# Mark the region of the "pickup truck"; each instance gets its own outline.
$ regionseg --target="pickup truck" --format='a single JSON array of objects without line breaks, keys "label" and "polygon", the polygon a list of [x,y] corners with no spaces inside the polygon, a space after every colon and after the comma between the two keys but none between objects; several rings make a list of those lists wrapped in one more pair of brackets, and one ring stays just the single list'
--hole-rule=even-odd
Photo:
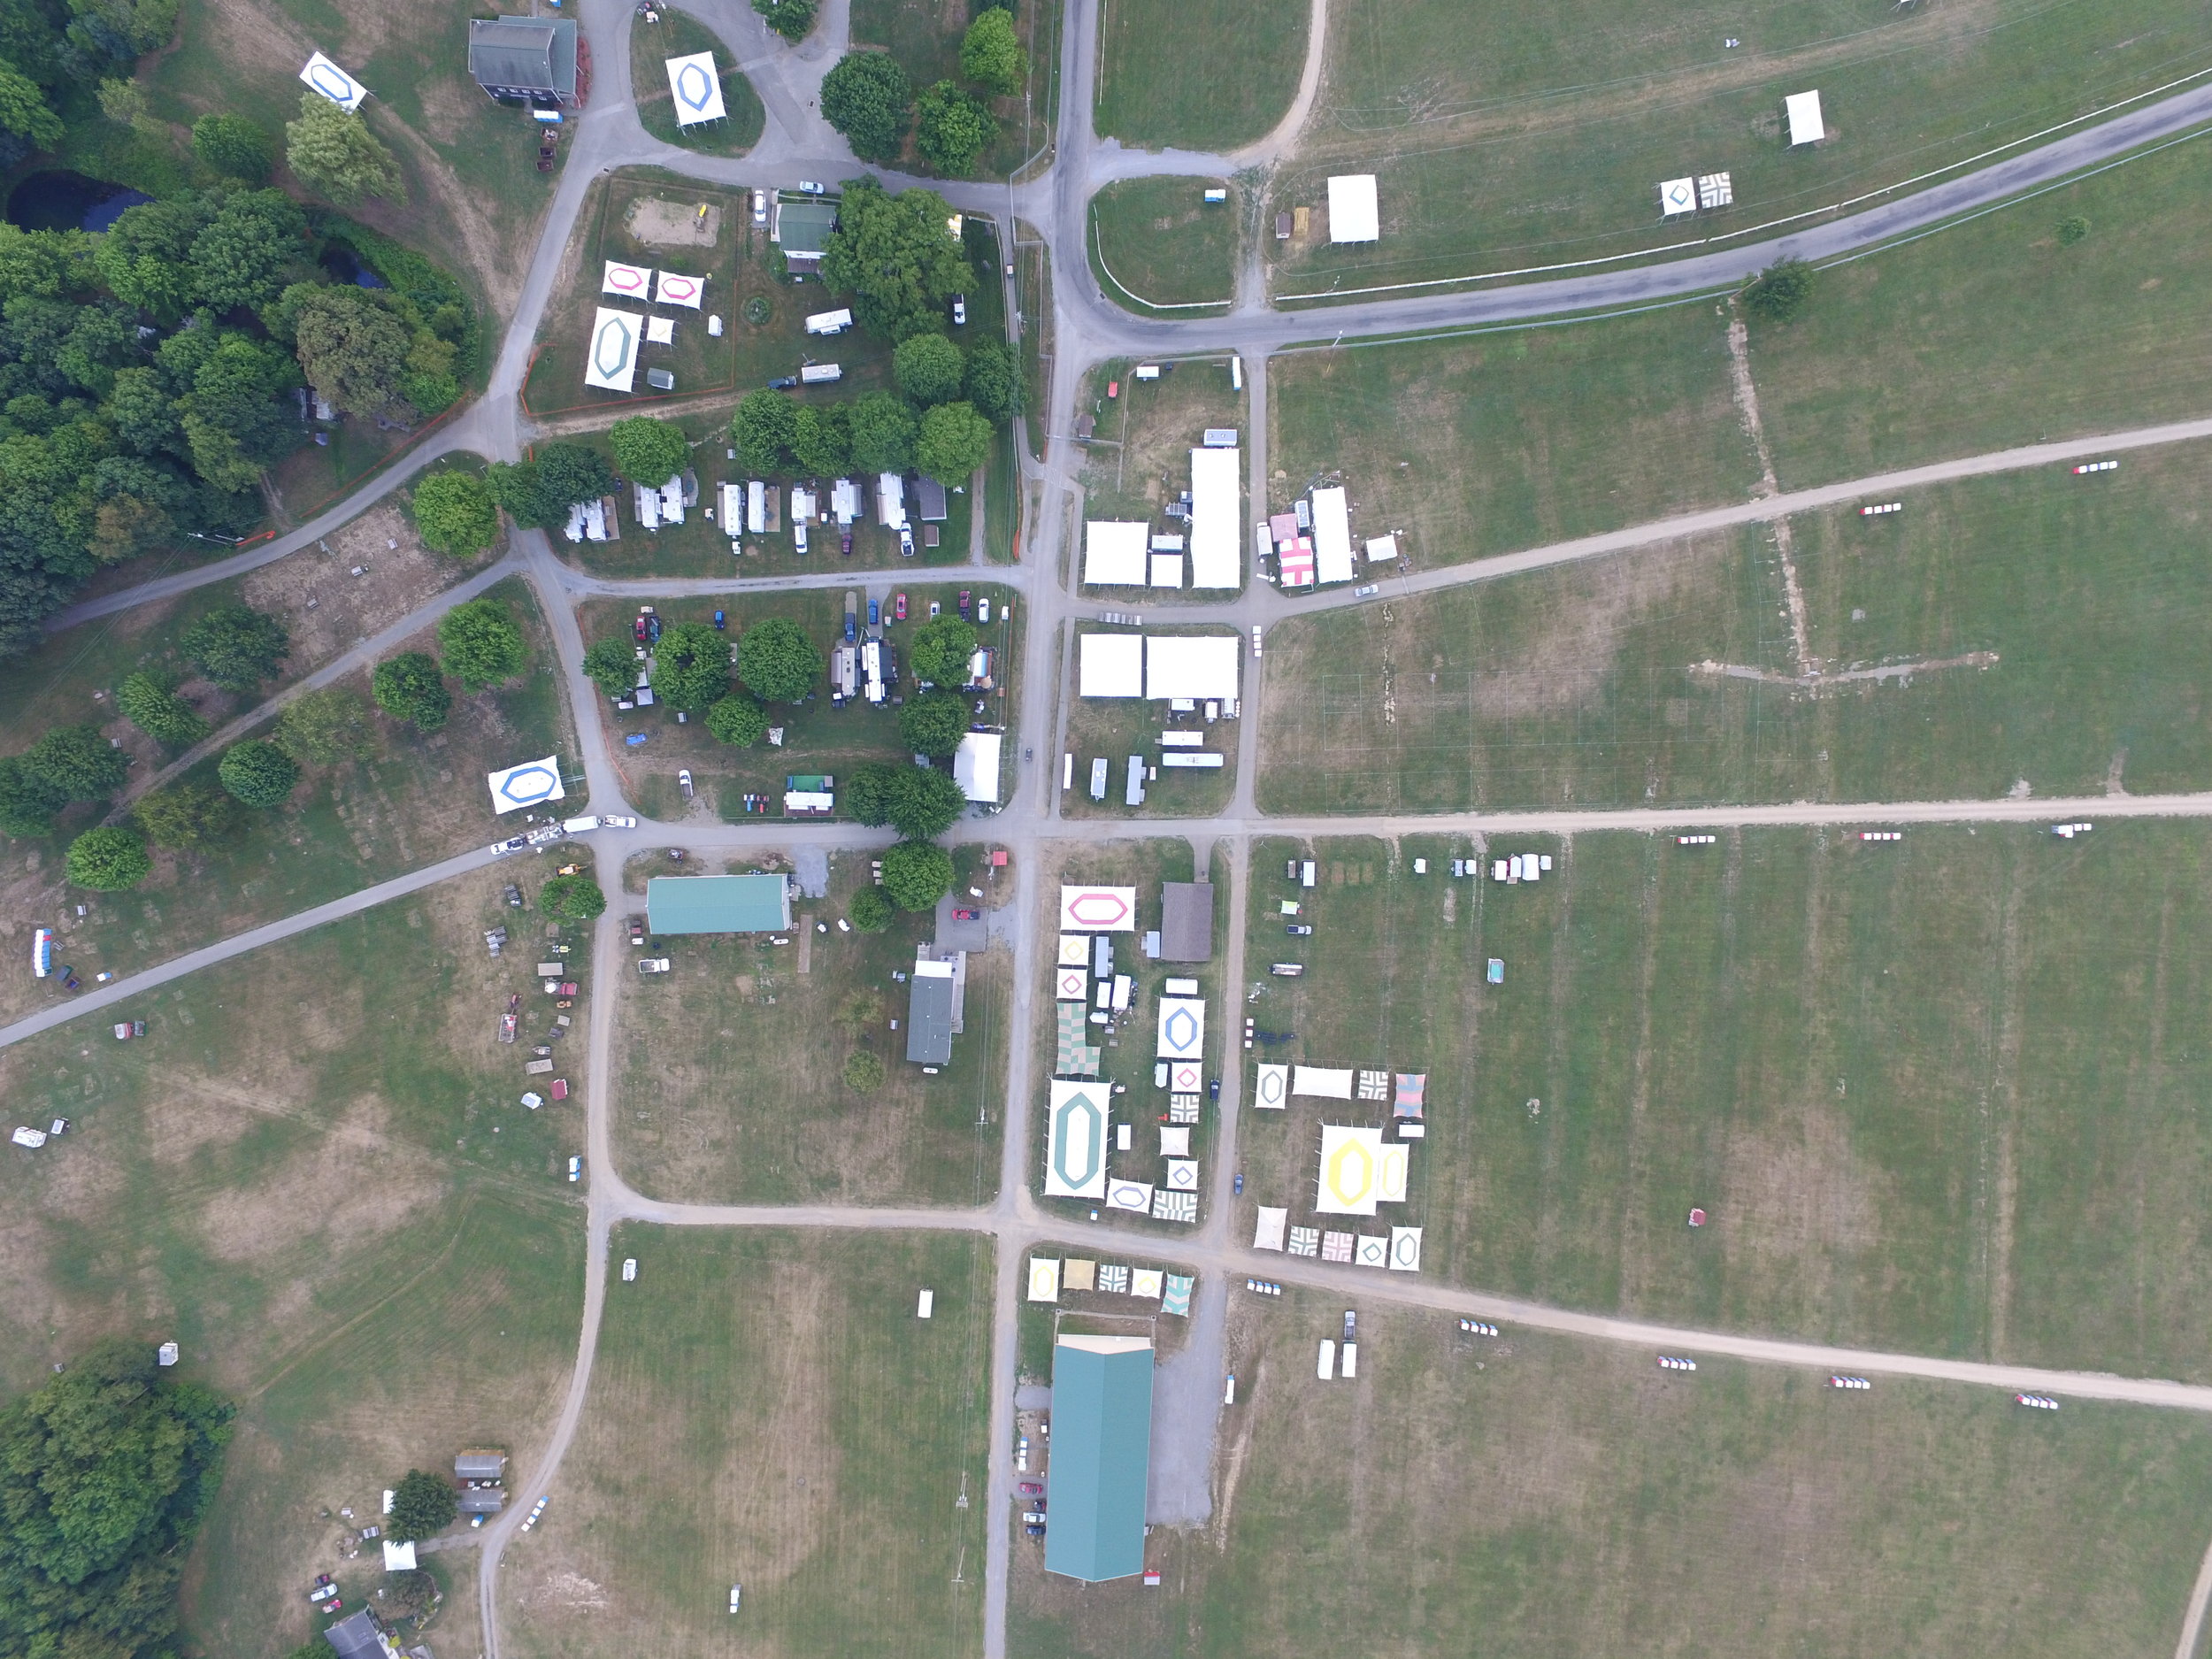
[{"label": "pickup truck", "polygon": [[527,833],[524,839],[527,845],[534,847],[547,845],[562,839],[566,832],[559,824],[549,824]]},{"label": "pickup truck", "polygon": [[528,844],[526,837],[518,835],[504,841],[491,844],[488,849],[495,856],[521,850]]},{"label": "pickup truck", "polygon": [[657,974],[668,972],[671,965],[669,958],[641,958],[636,965],[640,974]]}]

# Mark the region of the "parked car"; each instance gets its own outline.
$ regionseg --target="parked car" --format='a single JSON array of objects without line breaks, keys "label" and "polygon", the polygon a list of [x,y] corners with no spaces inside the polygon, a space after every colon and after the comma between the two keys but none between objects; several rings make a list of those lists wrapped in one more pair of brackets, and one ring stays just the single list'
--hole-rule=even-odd
[{"label": "parked car", "polygon": [[527,837],[518,835],[503,841],[491,844],[488,850],[492,855],[498,856],[520,850],[527,845]]},{"label": "parked car", "polygon": [[1211,1101],[1217,1102],[1220,1097],[1220,1090],[1221,1087],[1220,1079],[1217,1076],[1210,1079],[1209,1088],[1209,1096]]},{"label": "parked car", "polygon": [[958,613],[964,618],[970,616],[972,605],[972,590],[962,589],[958,595],[957,604]]},{"label": "parked car", "polygon": [[567,1179],[572,1183],[580,1182],[581,1178],[583,1159],[580,1156],[572,1156],[568,1161],[568,1168]]},{"label": "parked car", "polygon": [[1240,1196],[1243,1190],[1244,1178],[1240,1171],[1235,1174],[1233,1178],[1233,1194]]},{"label": "parked car", "polygon": [[902,622],[907,618],[907,595],[902,591],[895,594],[894,601],[894,619]]},{"label": "parked car", "polygon": [[633,917],[628,919],[629,940],[631,944],[634,947],[644,943],[646,933],[644,918],[638,917]]},{"label": "parked car", "polygon": [[772,377],[767,383],[768,389],[780,390],[795,389],[800,383],[796,376]]},{"label": "parked car", "polygon": [[1310,936],[1315,931],[1310,924],[1290,924],[1286,926],[1286,934],[1292,936]]},{"label": "parked car", "polygon": [[614,828],[636,828],[639,820],[634,816],[605,816],[601,818],[601,827]]},{"label": "parked car", "polygon": [[769,192],[763,188],[755,188],[752,193],[752,218],[754,225],[764,225],[768,224],[770,198]]},{"label": "parked car", "polygon": [[966,907],[956,907],[952,912],[952,918],[956,921],[973,922],[980,919],[980,912],[977,909]]},{"label": "parked car", "polygon": [[640,974],[661,974],[670,972],[670,958],[641,958],[637,965]]},{"label": "parked car", "polygon": [[1033,1482],[1021,1482],[1017,1484],[1018,1492],[1023,1495],[1033,1496],[1041,1495],[1046,1491],[1042,1485]]},{"label": "parked car", "polygon": [[964,294],[953,296],[951,302],[951,319],[955,326],[964,326],[967,319],[967,314]]},{"label": "parked car", "polygon": [[1375,584],[1366,584],[1355,588],[1354,597],[1363,597],[1371,596],[1379,592],[1379,587]]},{"label": "parked car", "polygon": [[819,181],[802,180],[796,188],[803,193],[816,196],[825,195],[826,187]]},{"label": "parked car", "polygon": [[694,786],[692,775],[688,769],[680,769],[678,775],[678,782],[680,789],[684,798],[688,802],[694,798]]},{"label": "parked car", "polygon": [[880,627],[880,613],[879,602],[872,596],[868,601],[867,618],[867,626],[872,629]]},{"label": "parked car", "polygon": [[726,613],[723,610],[718,609],[713,613],[713,626],[716,631],[726,631]]}]

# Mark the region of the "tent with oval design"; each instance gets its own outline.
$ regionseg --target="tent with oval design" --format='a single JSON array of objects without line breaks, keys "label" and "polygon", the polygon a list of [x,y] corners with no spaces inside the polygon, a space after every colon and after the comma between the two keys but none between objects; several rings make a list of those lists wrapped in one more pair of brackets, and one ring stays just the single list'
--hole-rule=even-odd
[{"label": "tent with oval design", "polygon": [[369,94],[366,88],[320,51],[316,50],[301,71],[298,78],[312,89],[349,112],[355,111]]},{"label": "tent with oval design", "polygon": [[726,118],[726,110],[711,50],[664,59],[679,127]]},{"label": "tent with oval design", "polygon": [[1381,1135],[1379,1128],[1342,1125],[1324,1125],[1316,1210],[1324,1214],[1373,1216],[1380,1193]]},{"label": "tent with oval design", "polygon": [[1135,887],[1100,887],[1064,885],[1061,888],[1060,932],[1064,933],[1135,931],[1136,925]]},{"label": "tent with oval design", "polygon": [[1202,1058],[1205,1014],[1204,1001],[1194,998],[1163,997],[1159,1003],[1156,1057],[1171,1060],[1198,1060]]},{"label": "tent with oval design", "polygon": [[701,308],[707,279],[674,273],[663,269],[656,273],[655,303],[666,305],[683,306],[695,311]]},{"label": "tent with oval design", "polygon": [[586,385],[626,394],[632,390],[635,372],[641,317],[602,307],[596,310],[587,356]]},{"label": "tent with oval design", "polygon": [[631,265],[609,258],[603,262],[602,293],[643,302],[649,297],[654,273],[651,268]]},{"label": "tent with oval design", "polygon": [[1103,1086],[1096,1083],[1055,1081],[1050,1084],[1045,1193],[1048,1195],[1100,1199],[1106,1194],[1106,1130],[1108,1112]]}]

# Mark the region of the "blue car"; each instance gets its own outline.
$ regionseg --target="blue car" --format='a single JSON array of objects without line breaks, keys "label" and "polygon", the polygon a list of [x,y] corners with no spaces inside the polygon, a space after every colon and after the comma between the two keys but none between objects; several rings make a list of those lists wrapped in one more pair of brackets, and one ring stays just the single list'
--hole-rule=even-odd
[{"label": "blue car", "polygon": [[726,631],[726,614],[724,611],[718,609],[713,613],[713,626],[718,631]]},{"label": "blue car", "polygon": [[879,604],[878,600],[871,598],[868,603],[867,622],[871,630],[879,626]]}]

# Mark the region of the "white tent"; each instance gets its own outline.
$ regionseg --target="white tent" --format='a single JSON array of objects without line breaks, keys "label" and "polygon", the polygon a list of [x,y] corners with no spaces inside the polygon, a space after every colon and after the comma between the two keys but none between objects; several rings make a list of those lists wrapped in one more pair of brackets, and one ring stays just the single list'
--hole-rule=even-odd
[{"label": "white tent", "polygon": [[1102,1083],[1053,1081],[1049,1086],[1047,1164],[1043,1191],[1048,1195],[1096,1199],[1105,1195],[1107,1100]]},{"label": "white tent", "polygon": [[1333,243],[1369,242],[1379,240],[1379,202],[1375,175],[1332,176],[1327,182],[1329,204],[1330,238]]},{"label": "white tent", "polygon": [[1132,1271],[1128,1294],[1133,1298],[1142,1298],[1157,1301],[1161,1298],[1164,1286],[1164,1270],[1136,1268]]},{"label": "white tent", "polygon": [[299,79],[311,88],[349,112],[354,111],[369,95],[366,89],[318,50],[299,73]]},{"label": "white tent", "polygon": [[1062,1002],[1087,1002],[1090,994],[1087,968],[1059,966],[1053,970],[1056,1000]]},{"label": "white tent", "polygon": [[670,345],[674,342],[674,319],[660,317],[648,317],[645,320],[645,343]]},{"label": "white tent", "polygon": [[1241,525],[1240,449],[1199,449],[1191,450],[1193,498],[1189,525],[1190,585],[1194,588],[1235,588],[1240,585],[1243,544]]},{"label": "white tent", "polygon": [[682,127],[726,118],[726,111],[711,50],[664,60],[679,125]]},{"label": "white tent", "polygon": [[557,756],[549,756],[542,759],[519,764],[488,774],[488,780],[495,810],[499,814],[563,798],[565,794]]},{"label": "white tent", "polygon": [[1184,556],[1179,553],[1155,553],[1149,557],[1149,587],[1160,588],[1181,588],[1184,585]]},{"label": "white tent", "polygon": [[1172,1127],[1164,1125],[1158,1130],[1161,1140],[1160,1150],[1163,1157],[1179,1158],[1190,1156],[1189,1141],[1192,1130],[1188,1125]]},{"label": "white tent", "polygon": [[1292,1091],[1293,1094],[1349,1100],[1353,1097],[1354,1073],[1351,1069],[1319,1068],[1300,1064],[1294,1067]]},{"label": "white tent", "polygon": [[1406,1202],[1409,1157],[1409,1148],[1402,1142],[1386,1142],[1382,1144],[1378,1154],[1377,1195],[1380,1202]]},{"label": "white tent", "polygon": [[1394,1227],[1390,1238],[1388,1266],[1391,1271],[1416,1272],[1419,1271],[1422,1238],[1422,1229],[1417,1227]]},{"label": "white tent", "polygon": [[1139,1214],[1148,1214],[1152,1205],[1154,1187],[1149,1184],[1125,1180],[1118,1180],[1109,1184],[1105,1194],[1107,1207]]},{"label": "white tent", "polygon": [[386,1539],[381,1542],[385,1569],[388,1572],[418,1571],[416,1545],[413,1540],[400,1541]]},{"label": "white tent", "polygon": [[1379,1128],[1338,1125],[1324,1125],[1316,1210],[1322,1214],[1373,1216],[1379,1195],[1378,1179],[1381,1143]]},{"label": "white tent", "polygon": [[1825,135],[1818,91],[1815,90],[1785,97],[1785,104],[1789,129],[1789,144],[1793,146],[1820,142]]},{"label": "white tent", "polygon": [[661,270],[657,273],[655,302],[661,304],[682,306],[696,311],[701,308],[706,279]]},{"label": "white tent", "polygon": [[1135,931],[1136,925],[1136,887],[1106,887],[1062,885],[1059,928],[1063,933]]},{"label": "white tent", "polygon": [[1260,1206],[1256,1211],[1256,1223],[1253,1248],[1279,1251],[1285,1249],[1287,1209]]},{"label": "white tent", "polygon": [[1085,933],[1063,933],[1059,934],[1056,961],[1062,966],[1087,967],[1091,960],[1092,946],[1090,938]]},{"label": "white tent", "polygon": [[632,391],[636,366],[641,317],[600,307],[596,310],[588,351],[586,385],[624,393]]},{"label": "white tent", "polygon": [[1289,1065],[1282,1064],[1259,1063],[1256,1067],[1254,1104],[1256,1109],[1285,1110],[1289,1087]]},{"label": "white tent", "polygon": [[1094,586],[1141,586],[1146,583],[1148,525],[1142,522],[1118,521],[1091,521],[1087,523],[1083,583]]},{"label": "white tent", "polygon": [[1085,697],[1137,697],[1143,695],[1144,636],[1135,634],[1093,633],[1080,636],[1079,691]]},{"label": "white tent", "polygon": [[969,802],[995,805],[998,803],[1002,738],[998,733],[969,733],[962,737],[954,757],[953,775]]},{"label": "white tent", "polygon": [[1662,180],[1658,186],[1663,218],[1669,218],[1694,212],[1697,206],[1694,180],[1688,177]]},{"label": "white tent", "polygon": [[1382,1235],[1356,1235],[1353,1262],[1357,1265],[1371,1267],[1386,1267],[1388,1262],[1389,1239]]},{"label": "white tent", "polygon": [[1340,487],[1317,488],[1311,494],[1316,561],[1316,578],[1318,584],[1351,580],[1355,573],[1350,536],[1347,492]]},{"label": "white tent", "polygon": [[1195,1193],[1198,1189],[1199,1179],[1197,1161],[1187,1159],[1169,1159],[1164,1162],[1167,1172],[1166,1188],[1171,1191]]},{"label": "white tent", "polygon": [[1195,1060],[1202,1057],[1206,1004],[1199,998],[1164,997],[1159,1000],[1156,1058]]},{"label": "white tent", "polygon": [[1378,537],[1371,538],[1365,542],[1365,555],[1369,561],[1373,562],[1392,559],[1397,557],[1397,549],[1395,533]]},{"label": "white tent", "polygon": [[653,273],[650,269],[610,259],[604,262],[601,292],[641,301],[646,300],[650,288]]},{"label": "white tent", "polygon": [[1062,1261],[1057,1258],[1030,1258],[1027,1296],[1030,1302],[1056,1302],[1059,1297]]},{"label": "white tent", "polygon": [[1147,637],[1145,695],[1150,699],[1233,699],[1238,696],[1241,641],[1230,635],[1152,635]]}]

